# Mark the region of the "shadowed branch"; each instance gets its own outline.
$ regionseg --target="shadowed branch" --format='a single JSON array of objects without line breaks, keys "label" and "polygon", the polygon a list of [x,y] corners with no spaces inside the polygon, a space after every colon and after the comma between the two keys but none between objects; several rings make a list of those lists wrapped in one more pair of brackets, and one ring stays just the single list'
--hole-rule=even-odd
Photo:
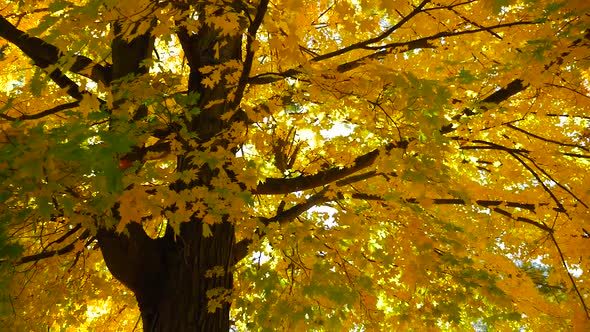
[{"label": "shadowed branch", "polygon": [[[15,45],[35,62],[39,67],[45,68],[50,65],[54,65],[58,64],[59,60],[66,55],[56,47],[36,37],[32,37],[17,28],[2,16],[0,14],[0,37],[4,38]],[[86,77],[98,83],[99,82],[107,86],[111,83],[111,69],[110,65],[104,66],[95,63],[89,58],[79,55],[74,56],[75,61],[68,70],[69,71]]]},{"label": "shadowed branch", "polygon": [[[52,257],[57,256],[63,255],[72,252],[76,248],[76,244],[80,241],[87,239],[90,235],[90,231],[86,230],[79,235],[76,239],[69,244],[61,248],[54,250],[49,250],[43,251],[37,254],[22,257],[15,261],[13,265],[21,265],[26,263],[33,262]],[[71,236],[70,231],[64,235]]]}]

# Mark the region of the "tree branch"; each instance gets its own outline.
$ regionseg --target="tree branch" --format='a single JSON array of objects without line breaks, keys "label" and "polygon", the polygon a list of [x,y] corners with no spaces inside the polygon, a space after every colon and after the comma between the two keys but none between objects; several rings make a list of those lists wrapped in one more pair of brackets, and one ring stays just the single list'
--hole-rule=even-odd
[{"label": "tree branch", "polygon": [[529,136],[546,142],[555,144],[560,146],[564,146],[582,149],[582,150],[586,151],[590,151],[590,149],[579,144],[565,143],[550,139],[537,135],[521,128],[515,126],[509,123],[506,126],[512,129],[523,133]]},{"label": "tree branch", "polygon": [[79,106],[80,102],[79,100],[77,101],[60,105],[54,107],[38,113],[34,114],[25,114],[21,116],[17,117],[13,117],[5,114],[0,114],[0,118],[10,121],[31,120],[40,119],[47,116],[54,114],[61,111],[74,108]]},{"label": "tree branch", "polygon": [[243,65],[242,72],[240,76],[236,90],[234,99],[230,108],[233,109],[239,105],[243,96],[248,81],[254,58],[255,52],[252,47],[252,45],[256,39],[256,35],[259,28],[262,23],[270,0],[261,0],[257,8],[256,14],[254,19],[250,25],[247,32],[246,55]]},{"label": "tree branch", "polygon": [[[504,88],[501,88],[482,100],[481,103],[485,105],[479,108],[484,111],[487,111],[485,104],[498,104],[519,93],[525,90],[529,87],[529,84],[524,84],[523,79],[515,79]],[[562,52],[555,60],[544,66],[543,72],[549,70],[553,65],[563,63],[565,57],[569,55],[571,51]],[[451,118],[456,121],[457,121],[466,116],[471,116],[476,114],[477,110],[470,108],[466,108],[462,111]],[[588,30],[583,38],[578,38],[569,45],[568,50],[583,45],[584,39],[590,40],[590,30]],[[454,131],[453,124],[451,123],[441,129],[441,134],[445,134]],[[561,116],[557,114],[547,114],[547,116]],[[519,130],[515,126],[513,129]]]},{"label": "tree branch", "polygon": [[568,189],[557,181],[549,174],[544,170],[538,166],[534,160],[524,155],[530,151],[526,150],[508,148],[498,144],[481,140],[474,140],[473,142],[484,144],[483,146],[464,146],[459,149],[491,149],[504,151],[518,161],[537,181],[555,202],[560,209],[560,212],[566,212],[565,208],[552,191],[544,182],[541,178],[522,158],[526,158],[528,160],[545,176],[551,181],[555,183],[558,187],[564,190],[583,205],[587,207],[585,203]]},{"label": "tree branch", "polygon": [[82,226],[81,224],[76,224],[74,227],[69,230],[59,238],[53,241],[46,245],[45,249],[53,245],[53,244],[60,243],[64,241],[83,227]]},{"label": "tree branch", "polygon": [[[343,54],[351,50],[360,48],[364,49],[379,50],[376,52],[362,57],[339,65],[335,68],[340,74],[354,69],[362,65],[368,60],[375,60],[380,59],[392,53],[395,49],[405,52],[411,51],[417,49],[430,48],[434,48],[433,41],[443,38],[454,37],[467,34],[472,34],[482,32],[519,25],[534,24],[534,22],[526,21],[520,22],[515,22],[500,24],[489,27],[460,31],[447,31],[438,33],[430,36],[408,41],[391,43],[377,46],[369,46],[365,45],[369,40],[352,45],[339,50],[315,57],[309,61],[316,62],[339,55]],[[302,65],[296,68],[292,68],[286,71],[277,73],[266,73],[257,75],[249,79],[247,83],[254,84],[265,84],[278,81],[288,77],[293,77],[301,73]],[[504,99],[508,98],[501,95],[494,94],[494,98]],[[488,103],[499,103],[491,98]]]},{"label": "tree branch", "polygon": [[553,234],[551,233],[550,232],[550,237],[556,248],[560,257],[560,259],[569,278],[580,302],[585,312],[588,319],[590,319],[590,312],[587,306],[583,296],[580,291],[574,278],[570,272],[565,258],[562,251]]},{"label": "tree branch", "polygon": [[553,233],[553,229],[540,222],[534,221],[531,219],[523,217],[520,216],[516,217],[511,213],[505,210],[498,207],[491,209],[495,212],[505,216],[513,220],[526,223],[533,225],[538,228],[551,234]]},{"label": "tree branch", "polygon": [[[520,79],[515,79],[505,87],[499,89],[481,101],[482,104],[498,104],[502,102],[528,88],[529,84],[525,85],[523,83],[524,81]],[[458,121],[464,117],[471,116],[477,114],[476,110],[472,108],[464,108],[463,111],[453,116],[451,120]],[[440,134],[446,134],[456,130],[452,122],[440,128]],[[486,112],[489,109],[485,106],[478,108]]]},{"label": "tree branch", "polygon": [[377,36],[342,48],[335,51],[324,54],[313,58],[311,61],[316,62],[335,57],[349,52],[353,50],[358,49],[366,48],[368,45],[376,43],[384,39],[401,27],[406,23],[412,18],[422,11],[425,5],[431,1],[429,0],[424,0],[409,14],[401,19],[401,20],[394,25]]},{"label": "tree branch", "polygon": [[[524,203],[508,201],[494,200],[477,200],[473,202],[477,203],[476,204],[485,208],[489,208],[503,206],[524,209],[535,213],[536,205],[548,205],[548,203],[535,204],[529,203]],[[433,204],[440,205],[465,205],[468,203],[464,200],[459,198],[440,198],[436,199],[433,199]],[[420,202],[414,198],[409,198],[404,200],[409,203],[417,204]]]},{"label": "tree branch", "polygon": [[455,37],[468,34],[472,34],[482,32],[488,32],[492,30],[511,27],[521,25],[525,25],[536,24],[532,21],[520,21],[516,22],[512,22],[499,24],[487,27],[482,27],[475,29],[466,30],[458,31],[445,31],[426,37],[416,39],[411,41],[405,42],[398,42],[377,46],[365,47],[368,49],[389,49],[389,50],[397,48],[406,46],[411,43],[424,43],[440,39],[442,38]]},{"label": "tree branch", "polygon": [[588,206],[583,200],[573,193],[570,189],[563,185],[558,181],[554,179],[552,175],[548,173],[545,169],[541,168],[536,161],[526,155],[522,153],[518,153],[518,155],[528,160],[546,177],[551,181],[555,183],[558,187],[565,191],[577,201],[583,205],[584,207],[588,208]]},{"label": "tree branch", "polygon": [[[540,222],[521,216],[516,216],[512,213],[501,208],[502,206],[522,209],[535,213],[537,206],[549,205],[549,203],[538,203],[538,204],[496,200],[475,200],[475,204],[493,211],[515,221],[530,224],[541,230],[551,234],[554,232],[552,228]],[[311,196],[303,202],[295,205],[288,209],[277,213],[273,218],[259,218],[264,225],[268,225],[273,222],[283,224],[293,220],[303,213],[315,206],[346,197],[340,192],[336,193],[333,197],[328,198],[326,195],[330,188],[326,187],[319,192]],[[236,263],[245,257],[249,254],[248,246],[253,242],[251,238],[247,238],[236,243],[234,249]],[[436,205],[459,205],[466,206],[471,204],[460,198],[434,198],[431,202]],[[342,186],[374,176],[379,174],[373,172],[368,172],[360,176],[354,176],[343,180],[338,186]],[[355,199],[378,201],[386,201],[383,197],[374,194],[354,193],[350,196]],[[420,204],[419,200],[415,198],[408,198],[401,201],[410,204]],[[265,232],[258,229],[255,234],[260,238],[266,236]],[[554,208],[555,211],[560,212],[561,208]]]},{"label": "tree branch", "polygon": [[576,158],[586,159],[590,159],[590,155],[579,154],[573,153],[564,153],[566,152],[562,153],[564,155]]},{"label": "tree branch", "polygon": [[390,143],[380,149],[376,149],[370,152],[356,158],[351,166],[336,168],[331,168],[312,175],[304,175],[293,178],[267,178],[263,183],[259,183],[257,187],[253,190],[253,194],[283,194],[310,189],[328,184],[337,181],[355,173],[372,165],[382,152],[388,152],[396,148],[406,148],[409,142],[405,141]]},{"label": "tree branch", "polygon": [[[305,175],[293,178],[267,178],[263,183],[259,183],[253,194],[282,194],[314,188],[336,181],[340,180],[360,170],[371,166],[379,154],[379,148],[355,159],[353,166],[338,168],[333,168],[319,172],[313,175]],[[516,79],[505,88],[500,89],[484,99],[482,102],[487,103],[499,103],[527,88],[525,87],[520,79]],[[399,141],[401,142],[391,143],[383,147],[383,150],[390,151],[395,148],[407,148],[409,141]],[[474,114],[472,110],[465,110],[452,118],[457,120],[464,116],[468,116]],[[449,124],[441,128],[441,133],[446,133],[454,131],[453,125]],[[491,146],[489,142],[473,141],[477,143],[486,143],[489,147],[503,150],[508,149],[497,145]],[[463,148],[468,149],[471,147],[464,147]]]},{"label": "tree branch", "polygon": [[282,224],[293,220],[303,213],[307,211],[313,207],[319,204],[325,203],[334,200],[330,198],[327,198],[325,194],[329,191],[327,187],[317,193],[311,196],[302,203],[297,204],[277,214],[271,218],[261,218],[262,222],[266,225],[275,222]]},{"label": "tree branch", "polygon": [[255,84],[259,85],[271,83],[279,81],[286,78],[292,78],[301,73],[302,66],[297,67],[299,68],[294,69],[294,68],[281,72],[272,72],[259,74],[252,77],[248,78],[248,84]]},{"label": "tree branch", "polygon": [[[523,79],[514,79],[504,88],[499,89],[487,97],[480,102],[486,104],[498,104],[502,102],[524,90],[530,85],[526,84],[525,86]],[[471,115],[476,114],[467,112],[462,115]],[[455,118],[459,115],[455,115],[453,119],[457,120],[461,117]],[[487,110],[487,108],[484,109]]]},{"label": "tree branch", "polygon": [[518,161],[523,167],[529,171],[537,181],[549,195],[557,205],[560,209],[560,212],[566,212],[566,210],[562,204],[549,187],[542,180],[539,175],[514,152],[507,151],[510,155]]},{"label": "tree branch", "polygon": [[[360,170],[371,166],[379,154],[379,148],[355,159],[353,166],[338,168],[333,168],[319,172],[313,175],[305,175],[293,178],[267,178],[263,183],[259,183],[253,194],[282,194],[314,188],[342,179]],[[523,80],[515,79],[505,88],[500,89],[484,99],[482,103],[499,103],[527,88],[522,84]],[[409,141],[399,141],[401,142],[391,143],[382,148],[386,151],[390,151],[395,148],[407,148]],[[473,141],[476,143],[485,143],[487,148],[505,150],[509,152],[510,149],[491,143],[482,141]],[[454,116],[453,119],[457,120],[464,116],[475,114],[473,110],[467,109],[461,113]],[[452,123],[442,127],[440,131],[444,134],[455,130]],[[461,147],[465,149],[483,147]]]},{"label": "tree branch", "polygon": [[98,243],[103,255],[106,264],[113,276],[123,283],[137,294],[146,290],[146,287],[153,287],[154,280],[158,279],[162,268],[162,260],[161,258],[164,253],[157,240],[151,239],[145,232],[139,223],[130,223],[125,227],[128,234],[118,233],[113,229],[107,229],[103,227],[99,227],[97,234]]},{"label": "tree branch", "polygon": [[[17,28],[2,16],[0,14],[0,37],[4,38],[15,45],[35,62],[39,67],[45,68],[50,65],[57,65],[60,58],[67,56],[55,46],[47,43],[41,39],[36,37],[32,37]],[[99,82],[107,86],[111,83],[111,69],[110,65],[104,66],[95,63],[90,59],[84,56],[76,55],[74,62],[68,71],[84,76],[98,83]]]},{"label": "tree branch", "polygon": [[[333,200],[332,198],[327,198],[325,194],[329,191],[327,187],[316,194],[311,196],[303,202],[295,205],[283,211],[280,207],[278,212],[273,218],[266,218],[260,217],[259,220],[266,226],[274,222],[281,224],[283,224],[293,220],[303,213],[315,206]],[[248,255],[248,246],[253,242],[251,238],[246,238],[236,243],[233,250],[235,262],[239,262]],[[255,231],[259,238],[265,237],[266,233],[259,228]]]},{"label": "tree branch", "polygon": [[[500,207],[501,206],[523,209],[535,213],[536,206],[549,205],[548,203],[540,203],[536,204],[496,200],[477,200],[473,202],[480,206],[491,210],[513,220],[530,224],[546,232],[552,233],[553,229],[544,224],[525,217],[519,216],[518,217]],[[470,204],[461,198],[436,198],[432,200],[432,204],[439,205],[461,205],[466,206]],[[350,197],[357,199],[380,201],[386,201],[381,196],[372,194],[354,193]],[[419,200],[415,198],[402,199],[404,202],[412,204],[420,204]],[[552,209],[558,212],[562,212],[560,207]]]},{"label": "tree branch", "polygon": [[[151,59],[153,48],[154,39],[151,35],[151,28],[142,34],[137,36],[131,40],[127,40],[127,34],[134,34],[140,25],[140,23],[136,23],[132,26],[131,31],[124,31],[120,22],[116,22],[113,27],[113,31],[115,36],[111,44],[113,64],[112,75],[113,79],[119,79],[131,74],[139,75],[147,73],[149,68],[146,66],[145,61]],[[152,26],[156,23],[152,20]],[[144,20],[150,19],[145,17]]]},{"label": "tree branch", "polygon": [[90,236],[90,232],[86,229],[78,238],[69,244],[59,249],[53,250],[43,251],[37,254],[26,256],[20,258],[13,263],[16,265],[21,265],[27,263],[41,260],[50,257],[63,255],[68,253],[74,250],[78,241],[86,239]]}]

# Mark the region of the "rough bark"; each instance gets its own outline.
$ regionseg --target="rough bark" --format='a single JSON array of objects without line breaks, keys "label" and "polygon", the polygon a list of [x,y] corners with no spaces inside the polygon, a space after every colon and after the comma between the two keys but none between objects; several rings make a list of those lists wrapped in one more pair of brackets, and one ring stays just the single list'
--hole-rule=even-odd
[{"label": "rough bark", "polygon": [[153,311],[154,304],[158,302],[161,295],[160,283],[164,276],[167,264],[163,241],[149,238],[139,224],[134,223],[126,226],[126,232],[118,233],[111,229],[99,228],[97,235],[97,240],[107,266],[114,277],[128,287],[136,296],[142,316],[149,318]]},{"label": "rough bark", "polygon": [[[127,234],[104,229],[100,229],[97,235],[98,241],[106,263],[113,276],[123,283],[135,294],[142,316],[144,331],[228,331],[230,326],[229,315],[230,301],[209,296],[209,292],[228,296],[232,287],[234,232],[233,226],[227,222],[212,226],[213,235],[207,238],[202,235],[202,223],[197,219],[182,225],[181,235],[175,239],[171,236],[157,239],[152,239],[147,236],[139,224],[130,224],[127,228]],[[207,277],[207,272],[216,267],[223,267],[222,273]],[[210,299],[219,301],[221,307],[208,309]]]},{"label": "rough bark", "polygon": [[[229,317],[230,303],[223,299],[211,298],[213,302],[220,301],[221,308],[209,308],[209,302],[208,291],[220,294],[230,294],[232,287],[232,278],[233,268],[232,249],[234,242],[233,225],[226,223],[213,226],[213,237],[202,237],[202,224],[198,222],[193,222],[183,225],[183,231],[186,235],[176,241],[175,250],[169,252],[169,259],[166,274],[166,279],[162,280],[163,294],[153,309],[156,314],[152,322],[144,318],[144,327],[146,331],[229,331],[230,325]],[[205,273],[215,267],[223,267],[225,271],[221,274],[207,278]]]},{"label": "rough bark", "polygon": [[[202,220],[194,217],[181,224],[180,232],[176,235],[169,226],[164,237],[157,239],[150,239],[139,224],[128,224],[126,231],[120,234],[103,228],[98,231],[98,241],[106,263],[112,274],[134,292],[138,302],[145,331],[228,331],[230,327],[230,296],[233,283],[232,274],[235,261],[232,251],[235,244],[233,224],[225,221],[211,226],[212,236],[204,237]],[[200,97],[195,105],[186,105],[188,114],[196,106],[200,111],[184,118],[182,125],[198,137],[197,145],[207,143],[210,149],[227,148],[227,141],[215,137],[230,124],[222,119],[223,114],[234,110],[235,100],[228,100],[229,88],[222,82],[211,88],[204,86],[201,81],[204,77],[199,70],[203,67],[221,64],[228,61],[241,59],[241,35],[229,36],[220,36],[216,28],[204,24],[196,35],[181,29],[178,35],[190,68],[188,87],[189,93],[197,93]],[[113,52],[113,78],[142,75],[147,71],[141,64],[151,56],[152,41],[149,32],[128,42],[119,35],[120,29],[115,25],[115,38],[112,44]],[[190,171],[198,175],[189,183],[178,181],[170,186],[177,191],[199,187],[211,188],[210,182],[218,171],[193,163],[189,155],[178,155],[177,168],[179,172]],[[136,121],[142,118],[142,110],[138,109],[132,119]],[[217,43],[225,46],[219,47],[219,54],[215,54],[214,48]],[[187,143],[183,150],[189,151],[195,147]],[[209,102],[223,100],[210,108]],[[208,272],[214,268],[220,272],[214,275]],[[214,14],[222,15],[223,11]]]}]

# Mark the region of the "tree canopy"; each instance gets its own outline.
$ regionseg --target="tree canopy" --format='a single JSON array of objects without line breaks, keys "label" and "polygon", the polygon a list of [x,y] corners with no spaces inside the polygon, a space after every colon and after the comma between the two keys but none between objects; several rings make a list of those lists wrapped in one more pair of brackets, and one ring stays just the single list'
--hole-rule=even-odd
[{"label": "tree canopy", "polygon": [[68,329],[171,331],[312,331],[465,330],[590,330],[590,2],[583,0],[186,0],[182,1],[46,0],[0,1],[0,301],[2,329],[29,331]]}]

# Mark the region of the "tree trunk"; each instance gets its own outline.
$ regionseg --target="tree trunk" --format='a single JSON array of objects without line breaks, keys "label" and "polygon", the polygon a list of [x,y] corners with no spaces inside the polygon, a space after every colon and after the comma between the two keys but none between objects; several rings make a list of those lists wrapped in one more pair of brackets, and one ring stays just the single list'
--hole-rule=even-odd
[{"label": "tree trunk", "polygon": [[[226,221],[210,226],[212,235],[204,238],[201,219],[194,218],[181,224],[179,234],[175,234],[169,226],[163,238],[152,239],[147,236],[140,224],[132,223],[126,227],[126,232],[120,234],[111,229],[99,228],[97,238],[106,263],[113,276],[133,291],[136,296],[142,316],[144,331],[189,331],[226,332],[230,329],[229,317],[231,292],[233,284],[232,275],[235,262],[233,247],[235,243],[234,226]],[[203,23],[196,34],[180,25],[177,35],[190,68],[188,87],[189,94],[198,95],[199,99],[186,106],[186,113],[179,124],[198,137],[190,143],[183,141],[184,151],[193,151],[196,143],[202,151],[228,148],[227,138],[215,137],[223,130],[232,126],[230,122],[222,120],[227,112],[234,112],[240,100],[227,98],[234,94],[235,87],[227,83],[225,77],[237,69],[224,68],[224,76],[213,88],[202,84],[204,76],[200,69],[210,66],[216,66],[234,61],[240,62],[242,57],[242,34],[239,29],[232,35],[223,35],[219,27],[207,22],[207,15],[223,17],[227,12],[240,13],[243,8],[241,1],[229,1],[210,14],[207,10],[208,2],[199,2],[195,10]],[[141,64],[151,57],[151,49],[154,38],[148,32],[128,42],[119,25],[115,25],[116,37],[113,41],[113,79],[124,78],[131,74],[140,75],[148,72]],[[191,171],[197,175],[194,181],[187,183],[178,181],[170,186],[177,192],[196,187],[212,188],[211,181],[217,171],[192,162],[190,154],[177,155],[177,172]],[[133,120],[140,120],[145,114],[146,110],[140,106],[133,116]],[[170,208],[180,208],[174,206],[176,202],[168,202]]]},{"label": "tree trunk", "polygon": [[[232,276],[234,262],[232,250],[235,241],[233,225],[227,222],[211,226],[212,236],[204,238],[200,221],[196,220],[181,225],[181,235],[174,240],[173,235],[158,239],[149,239],[139,224],[128,225],[129,236],[102,229],[98,233],[98,240],[106,263],[113,275],[133,291],[136,296],[142,316],[144,331],[219,331],[228,332],[230,327],[230,303],[229,299],[233,281]],[[210,308],[210,301],[219,305]],[[212,268],[216,268],[217,273],[212,273]]]}]

